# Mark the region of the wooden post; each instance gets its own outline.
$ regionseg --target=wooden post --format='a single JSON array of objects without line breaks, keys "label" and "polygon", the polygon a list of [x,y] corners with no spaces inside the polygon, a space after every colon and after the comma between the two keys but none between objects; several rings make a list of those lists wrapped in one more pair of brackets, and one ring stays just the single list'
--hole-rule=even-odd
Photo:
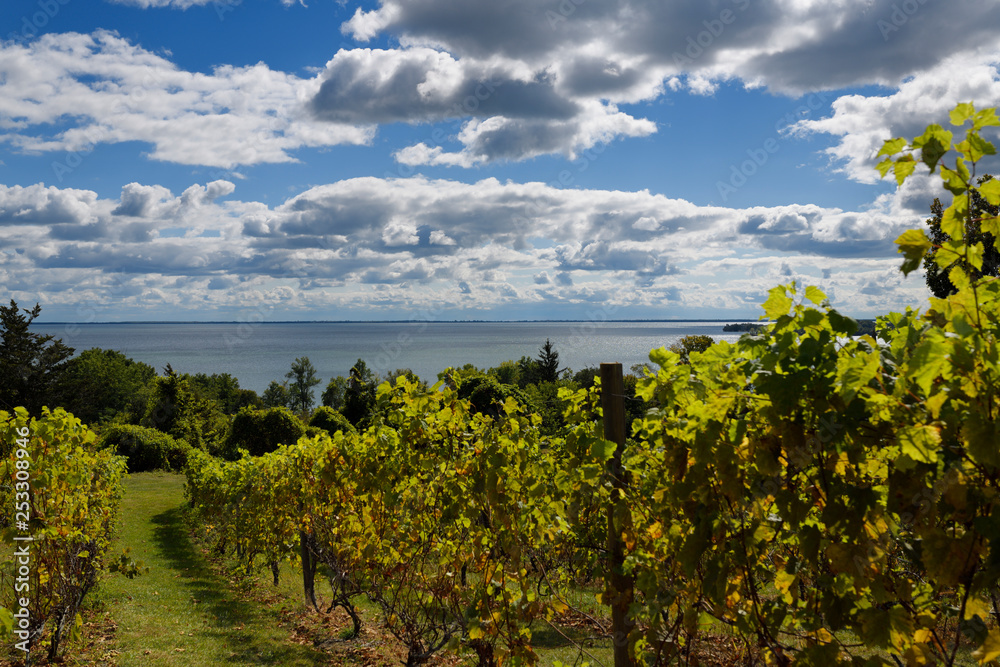
[{"label": "wooden post", "polygon": [[609,574],[606,589],[611,595],[607,603],[611,605],[614,661],[615,667],[633,667],[634,663],[629,653],[628,636],[634,624],[628,617],[628,610],[633,598],[633,579],[624,573],[625,548],[622,539],[621,517],[627,512],[626,502],[619,491],[627,488],[622,462],[626,435],[626,420],[624,404],[624,388],[622,367],[620,363],[601,363],[601,393],[604,424],[604,438],[617,444],[613,458],[609,461],[608,470],[611,477],[614,496],[608,511],[608,534]]}]

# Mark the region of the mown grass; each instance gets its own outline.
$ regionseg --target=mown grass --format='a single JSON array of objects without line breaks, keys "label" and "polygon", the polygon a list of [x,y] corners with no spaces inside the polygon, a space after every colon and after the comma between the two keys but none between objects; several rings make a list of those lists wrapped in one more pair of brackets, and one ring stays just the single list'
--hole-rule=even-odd
[{"label": "mown grass", "polygon": [[110,576],[95,597],[96,606],[106,611],[115,624],[115,663],[124,667],[137,666],[288,665],[300,666],[326,664],[329,657],[309,646],[293,643],[279,608],[257,603],[238,594],[224,577],[219,574],[192,541],[182,513],[184,477],[175,474],[143,473],[130,475],[123,504],[123,520],[117,544],[130,547],[135,558],[150,568],[148,572],[132,580],[116,575]]}]

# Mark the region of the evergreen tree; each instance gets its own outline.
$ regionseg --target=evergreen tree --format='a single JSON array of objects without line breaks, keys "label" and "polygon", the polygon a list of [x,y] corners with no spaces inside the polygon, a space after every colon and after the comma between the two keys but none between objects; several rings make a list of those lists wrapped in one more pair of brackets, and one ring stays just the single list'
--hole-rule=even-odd
[{"label": "evergreen tree", "polygon": [[[993,235],[982,231],[980,221],[983,216],[997,216],[1000,207],[990,205],[974,188],[965,231],[965,243],[970,246],[978,242],[983,243],[984,249],[982,270],[976,270],[963,261],[957,262],[973,280],[985,276],[997,276],[1000,272],[1000,253],[997,249]],[[958,291],[947,276],[955,263],[941,269],[935,260],[939,247],[950,238],[941,229],[944,207],[936,197],[931,207],[932,217],[926,221],[928,228],[928,235],[934,245],[924,256],[923,264],[927,286],[936,297],[944,298]],[[992,179],[992,175],[985,175],[977,181],[981,185]]]},{"label": "evergreen tree", "polygon": [[67,360],[75,353],[73,349],[51,335],[42,335],[28,331],[31,324],[40,314],[41,309],[37,302],[33,309],[19,309],[17,303],[12,299],[9,306],[0,306],[0,409],[11,411],[18,406],[23,406],[33,415],[40,415],[42,407],[54,399],[53,391],[65,370]]},{"label": "evergreen tree", "polygon": [[538,382],[555,382],[558,380],[559,368],[558,354],[548,338],[539,352],[537,363]]}]

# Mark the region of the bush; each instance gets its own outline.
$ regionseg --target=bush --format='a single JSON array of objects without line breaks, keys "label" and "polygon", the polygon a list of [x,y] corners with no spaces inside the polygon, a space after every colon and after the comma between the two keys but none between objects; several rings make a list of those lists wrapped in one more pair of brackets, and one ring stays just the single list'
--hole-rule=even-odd
[{"label": "bush", "polygon": [[275,450],[278,446],[295,444],[306,432],[305,425],[285,407],[274,407],[261,410],[245,407],[234,416],[222,448],[222,456],[234,460],[238,457],[238,449],[245,449],[253,456],[259,456]]},{"label": "bush", "polygon": [[99,449],[110,448],[117,454],[126,457],[129,473],[144,472],[153,470],[182,471],[185,465],[191,447],[185,440],[176,440],[171,436],[155,429],[130,425],[114,425],[107,430],[99,441]]},{"label": "bush", "polygon": [[337,432],[356,432],[355,428],[345,416],[333,408],[325,406],[321,406],[314,411],[309,423],[309,427],[316,427],[325,431],[331,435]]}]

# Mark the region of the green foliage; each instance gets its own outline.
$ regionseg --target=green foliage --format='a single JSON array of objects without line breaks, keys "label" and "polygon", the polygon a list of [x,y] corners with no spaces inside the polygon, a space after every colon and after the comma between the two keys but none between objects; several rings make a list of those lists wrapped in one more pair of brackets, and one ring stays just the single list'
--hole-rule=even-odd
[{"label": "green foliage", "polygon": [[218,403],[212,400],[200,397],[191,385],[191,381],[187,377],[179,375],[168,365],[163,376],[155,378],[150,402],[145,415],[140,423],[143,427],[154,428],[170,435],[177,440],[184,440],[193,447],[207,450],[211,453],[215,453],[227,430],[227,420]]},{"label": "green foliage", "polygon": [[345,416],[333,408],[325,406],[321,406],[315,410],[308,424],[311,427],[316,427],[325,431],[331,436],[335,433],[342,431],[349,432],[354,432],[355,428]]},{"label": "green foliage", "polygon": [[287,387],[287,383],[282,383],[272,380],[261,397],[261,404],[263,408],[282,407],[289,407],[291,403],[291,397]]},{"label": "green foliage", "polygon": [[350,375],[344,396],[344,408],[341,413],[357,428],[364,428],[369,422],[375,409],[377,378],[362,359],[358,359],[350,371]]},{"label": "green foliage", "polygon": [[669,349],[679,355],[680,359],[680,363],[689,363],[690,353],[697,352],[704,352],[713,345],[715,341],[712,337],[705,335],[686,335],[676,342],[670,345]]},{"label": "green foliage", "polygon": [[[8,453],[0,464],[0,501],[4,510],[1,516],[5,548],[0,559],[0,616],[8,617],[20,608],[21,599],[27,600],[27,626],[4,638],[6,648],[25,640],[27,647],[36,647],[47,641],[49,661],[56,660],[62,638],[77,633],[81,624],[79,609],[85,597],[107,572],[108,552],[118,518],[123,489],[124,459],[96,447],[96,436],[78,420],[61,409],[43,410],[40,418],[31,420],[25,408],[17,408],[14,413],[0,411],[0,438]],[[26,577],[20,571],[15,549],[29,547],[30,563]],[[31,532],[32,543],[16,542],[13,537]],[[28,522],[29,530],[17,529],[14,520]]]},{"label": "green foliage", "polygon": [[37,303],[33,309],[19,309],[17,303],[12,299],[9,306],[0,306],[0,409],[12,410],[23,405],[31,415],[39,415],[43,406],[52,403],[56,397],[53,392],[65,369],[67,360],[75,351],[53,336],[34,333],[29,330],[32,322],[40,315],[41,309]]},{"label": "green foliage", "polygon": [[241,407],[261,407],[261,400],[253,390],[240,388],[238,380],[228,373],[207,375],[203,373],[199,373],[192,376],[186,376],[195,392],[201,397],[217,402],[224,413],[228,415],[235,414]]},{"label": "green foliage", "polygon": [[477,374],[461,378],[456,392],[459,398],[468,400],[473,412],[496,417],[503,413],[508,398],[512,398],[521,405],[527,405],[529,401],[525,393],[515,386],[502,384],[490,375]]},{"label": "green foliage", "polygon": [[349,382],[348,378],[341,376],[335,376],[330,380],[321,397],[322,405],[341,411],[345,408],[346,393]]},{"label": "green foliage", "polygon": [[553,383],[558,380],[560,371],[559,364],[558,353],[548,338],[545,343],[539,351],[539,355],[536,366],[537,375],[539,383],[546,382]]},{"label": "green foliage", "polygon": [[107,429],[102,435],[98,444],[99,449],[109,448],[113,453],[126,458],[128,472],[133,473],[156,470],[173,471],[183,471],[191,448],[186,442],[176,440],[169,435],[155,429],[138,426],[116,424]]},{"label": "green foliage", "polygon": [[242,408],[233,418],[229,430],[222,447],[222,455],[231,460],[239,457],[238,449],[244,449],[252,456],[259,456],[275,450],[280,445],[288,445],[296,443],[305,433],[305,425],[286,408],[275,407],[260,410],[249,408]]},{"label": "green foliage", "polygon": [[60,405],[89,425],[119,419],[130,422],[136,422],[147,412],[151,391],[150,386],[156,375],[155,369],[147,364],[135,361],[118,351],[95,348],[85,351],[68,361],[56,389]]},{"label": "green foliage", "polygon": [[932,217],[926,221],[931,245],[922,259],[926,282],[933,295],[939,298],[944,298],[958,291],[948,277],[952,267],[959,266],[970,279],[975,280],[984,276],[997,276],[1000,272],[1000,253],[997,249],[994,235],[985,231],[982,226],[983,219],[995,218],[1000,212],[1000,207],[990,204],[980,191],[985,186],[1000,185],[992,176],[986,175],[976,180],[980,188],[971,190],[964,236],[966,245],[983,244],[982,268],[975,268],[965,260],[949,256],[947,250],[943,251],[942,261],[937,260],[942,248],[947,248],[949,237],[942,228],[944,208],[940,200],[936,198],[931,206]]},{"label": "green foliage", "polygon": [[314,396],[313,387],[320,384],[321,380],[316,375],[316,369],[307,357],[301,357],[295,359],[291,366],[291,370],[286,374],[286,379],[291,380],[288,389],[290,400],[288,407],[300,413],[307,413],[311,410],[314,403]]}]

